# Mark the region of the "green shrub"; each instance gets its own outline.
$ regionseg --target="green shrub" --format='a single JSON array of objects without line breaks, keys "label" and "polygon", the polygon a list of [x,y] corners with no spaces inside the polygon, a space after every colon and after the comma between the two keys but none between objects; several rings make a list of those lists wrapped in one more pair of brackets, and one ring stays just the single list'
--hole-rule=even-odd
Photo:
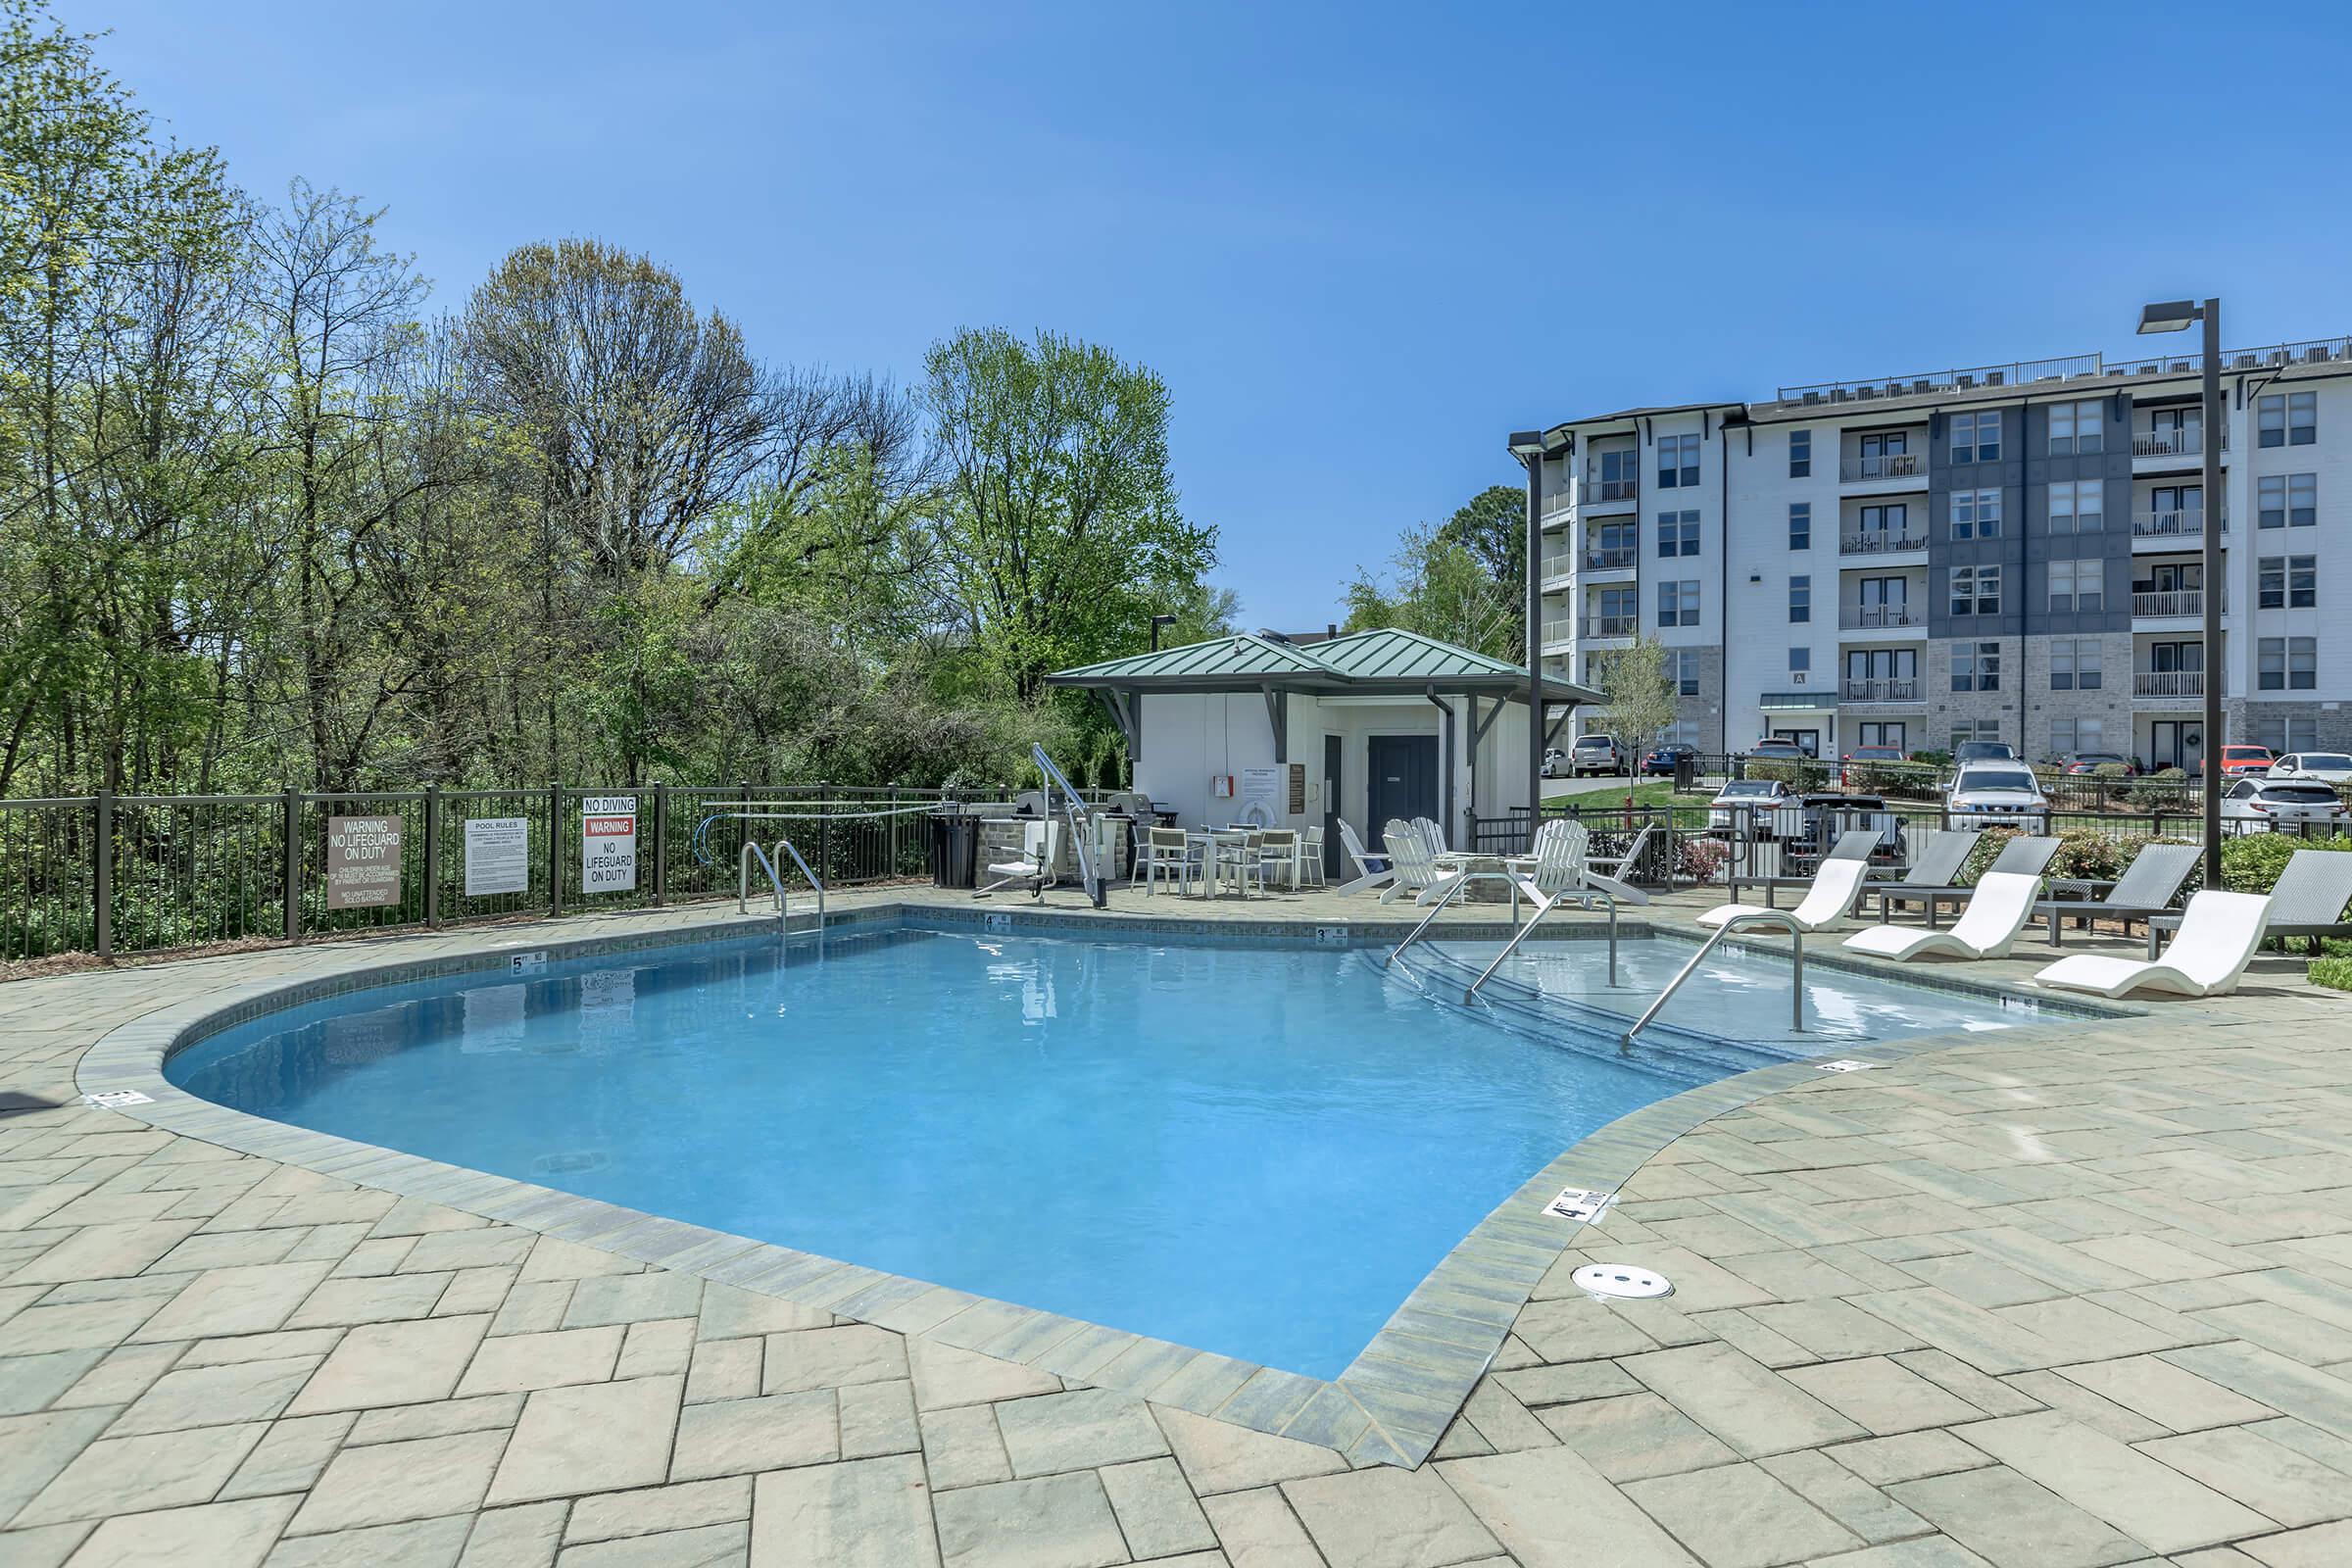
[{"label": "green shrub", "polygon": [[1777,780],[1798,794],[1822,788],[1828,776],[1827,766],[1821,762],[1776,760],[1750,760],[1746,765],[1745,776],[1752,779]]},{"label": "green shrub", "polygon": [[2299,849],[2352,854],[2352,838],[2339,837],[2305,839],[2291,834],[2254,833],[2228,837],[2223,844],[2222,864],[2224,886],[2234,892],[2269,893],[2292,856]]},{"label": "green shrub", "polygon": [[1911,760],[1916,763],[1937,768],[1948,766],[1951,762],[1952,757],[1948,751],[1929,750],[1922,750],[1911,753]]},{"label": "green shrub", "polygon": [[2109,881],[2118,879],[2141,847],[2153,841],[2146,837],[2110,838],[2092,829],[2070,829],[2059,833],[2060,845],[2047,870],[2050,877]]},{"label": "green shrub", "polygon": [[1954,880],[1956,885],[1974,887],[2006,844],[2021,833],[2021,829],[2003,826],[1984,829]]},{"label": "green shrub", "polygon": [[2313,984],[2339,990],[2352,991],[2352,956],[2330,956],[2313,959],[2308,966],[2308,976]]}]

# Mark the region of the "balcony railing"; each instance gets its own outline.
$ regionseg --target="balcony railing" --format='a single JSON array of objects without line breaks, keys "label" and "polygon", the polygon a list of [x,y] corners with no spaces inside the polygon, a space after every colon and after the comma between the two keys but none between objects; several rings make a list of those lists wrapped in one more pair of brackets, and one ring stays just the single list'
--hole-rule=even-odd
[{"label": "balcony railing", "polygon": [[1541,558],[1541,571],[1544,580],[1570,575],[1576,569],[1577,552],[1572,549],[1544,552]]},{"label": "balcony railing", "polygon": [[1572,616],[1544,618],[1541,623],[1541,638],[1544,645],[1572,641],[1576,634],[1576,619]]},{"label": "balcony railing", "polygon": [[1629,637],[1637,634],[1638,614],[1629,614],[1589,615],[1582,618],[1583,635],[1587,637]]},{"label": "balcony railing", "polygon": [[[2203,531],[2203,516],[2201,507],[2133,514],[2131,530],[2135,538],[2165,537],[2201,538]],[[2226,516],[2221,523],[2223,531],[2228,532],[2228,522]]]},{"label": "balcony railing", "polygon": [[1604,479],[1597,469],[1589,469],[1584,480],[1584,501],[1588,504],[1634,500],[1638,498],[1640,486],[1638,474]]},{"label": "balcony railing", "polygon": [[2132,614],[2143,617],[2174,617],[2196,616],[2202,613],[2202,590],[2135,592],[2132,596]]},{"label": "balcony railing", "polygon": [[1859,703],[1914,703],[1921,700],[1920,682],[1916,677],[1846,679],[1842,688],[1844,701]]},{"label": "balcony railing", "polygon": [[1639,548],[1630,546],[1614,547],[1589,547],[1585,554],[1584,566],[1591,570],[1604,570],[1630,568],[1636,564]]},{"label": "balcony railing", "polygon": [[1858,457],[1841,461],[1840,477],[1842,482],[1856,482],[1926,477],[1928,469],[1926,454],[1900,453]]},{"label": "balcony railing", "polygon": [[1842,534],[1840,538],[1840,555],[1871,555],[1925,550],[1929,548],[1928,535],[1923,525],[1920,529],[1898,532],[1883,529],[1872,529]]},{"label": "balcony railing", "polygon": [[1840,626],[1845,629],[1903,627],[1924,626],[1928,620],[1925,607],[1914,607],[1907,604],[1843,605],[1840,611]]},{"label": "balcony railing", "polygon": [[[2150,430],[2133,434],[2132,448],[2134,458],[2188,456],[2200,455],[2202,450],[2201,433],[2194,430]],[[2226,452],[2230,449],[2226,431],[2221,448]]]},{"label": "balcony railing", "polygon": [[1546,519],[1557,517],[1574,510],[1574,497],[1565,485],[1558,489],[1546,491],[1542,500],[1541,516]]},{"label": "balcony railing", "polygon": [[2161,671],[2135,670],[2133,676],[2133,693],[2136,698],[2180,698],[2200,697],[2204,695],[2205,671]]}]

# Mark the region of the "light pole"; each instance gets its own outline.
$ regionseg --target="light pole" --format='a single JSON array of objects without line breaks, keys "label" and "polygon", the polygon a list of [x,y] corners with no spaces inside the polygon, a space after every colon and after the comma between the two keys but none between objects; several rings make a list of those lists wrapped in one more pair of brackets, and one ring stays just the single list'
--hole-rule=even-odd
[{"label": "light pole", "polygon": [[2143,334],[2183,330],[2193,322],[2202,322],[2201,439],[2202,542],[2203,740],[2200,773],[2203,812],[2203,858],[2205,887],[2222,887],[2219,759],[2222,749],[2223,723],[2221,698],[2221,617],[2224,584],[2221,534],[2222,500],[2220,455],[2222,435],[2220,303],[2211,297],[2200,305],[2190,300],[2145,305],[2137,330]]},{"label": "light pole", "polygon": [[1154,653],[1160,650],[1160,633],[1162,626],[1175,624],[1179,618],[1175,613],[1154,613],[1151,619],[1151,650]]},{"label": "light pole", "polygon": [[1542,431],[1513,432],[1509,442],[1510,451],[1522,464],[1528,475],[1525,526],[1525,566],[1524,599],[1529,710],[1528,760],[1530,853],[1541,819],[1543,756],[1544,751],[1545,719],[1541,669],[1541,532],[1544,444]]}]

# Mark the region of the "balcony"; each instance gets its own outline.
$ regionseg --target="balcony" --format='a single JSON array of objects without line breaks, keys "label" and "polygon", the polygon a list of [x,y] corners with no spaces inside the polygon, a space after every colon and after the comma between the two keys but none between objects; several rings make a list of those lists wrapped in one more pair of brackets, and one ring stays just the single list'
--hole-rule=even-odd
[{"label": "balcony", "polygon": [[1893,678],[1892,677],[1846,679],[1842,685],[1842,700],[1848,703],[1886,703],[1917,704],[1923,701],[1920,681],[1915,677]]},{"label": "balcony", "polygon": [[2135,617],[2154,618],[2201,617],[2203,607],[2201,589],[2166,591],[2134,592],[2132,596],[2132,612]]},{"label": "balcony", "polygon": [[[2184,459],[2202,456],[2203,445],[2200,432],[2192,430],[2151,430],[2134,432],[2132,441],[2132,454],[2134,459]],[[2221,449],[2225,454],[2230,449],[2225,429]]]},{"label": "balcony", "polygon": [[1914,479],[1924,481],[1928,475],[1928,461],[1925,453],[1900,453],[1859,457],[1843,460],[1840,465],[1840,481],[1849,483]]},{"label": "balcony", "polygon": [[1597,466],[1588,468],[1582,486],[1582,502],[1587,507],[1636,502],[1639,498],[1640,482],[1638,474],[1623,474],[1619,477],[1603,478]]},{"label": "balcony", "polygon": [[1631,613],[1622,614],[1587,615],[1582,618],[1582,635],[1587,638],[1602,638],[1631,637],[1637,634],[1639,615]]},{"label": "balcony", "polygon": [[1541,557],[1541,578],[1546,581],[1567,576],[1576,569],[1577,554],[1573,549],[1545,551]]},{"label": "balcony", "polygon": [[1924,524],[1917,528],[1898,532],[1881,528],[1841,534],[1839,550],[1841,555],[1882,555],[1928,550],[1929,546],[1928,534]]},{"label": "balcony", "polygon": [[1606,570],[1631,569],[1637,564],[1638,547],[1630,546],[1613,547],[1588,547],[1584,555],[1585,569],[1597,571]]},{"label": "balcony", "polygon": [[1555,526],[1558,521],[1574,511],[1574,498],[1565,485],[1558,489],[1546,491],[1542,499],[1541,515],[1544,526]]},{"label": "balcony", "polygon": [[2135,698],[2172,699],[2203,698],[2205,690],[2205,672],[2177,670],[2165,671],[2135,670],[2133,674],[2133,694]]},{"label": "balcony", "polygon": [[1545,617],[1541,623],[1541,644],[1546,650],[1573,642],[1576,634],[1576,622],[1573,616]]},{"label": "balcony", "polygon": [[[2158,539],[2171,538],[2201,539],[2203,532],[2202,508],[2181,509],[2133,514],[2132,521],[2132,532],[2134,539]],[[2226,516],[2220,524],[2224,533],[2229,530]]]},{"label": "balcony", "polygon": [[1841,605],[1839,623],[1841,629],[1876,629],[1925,627],[1928,618],[1925,607],[1914,607],[1906,604]]}]

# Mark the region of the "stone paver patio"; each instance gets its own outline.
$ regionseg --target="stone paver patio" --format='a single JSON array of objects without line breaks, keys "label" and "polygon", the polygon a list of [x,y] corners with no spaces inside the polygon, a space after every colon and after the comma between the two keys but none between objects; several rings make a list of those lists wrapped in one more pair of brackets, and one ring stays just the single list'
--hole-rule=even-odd
[{"label": "stone paver patio", "polygon": [[[1253,1568],[1838,1563],[1844,1568],[2063,1568],[2156,1561],[2283,1568],[2352,1561],[2352,1000],[2305,986],[2299,964],[2265,959],[2236,999],[2150,1005],[2144,1016],[2039,1026],[1910,1054],[1865,1073],[1813,1075],[1715,1114],[1642,1162],[1602,1223],[1572,1233],[1424,1466],[1390,1466],[740,1287],[174,1133],[78,1102],[75,1067],[109,1030],[268,975],[290,982],[517,941],[502,927],[29,980],[0,988],[0,1564],[545,1565],[844,1564],[1084,1568],[1133,1561]],[[1115,911],[1360,923],[1371,904],[1320,896],[1203,906],[1114,893]],[[1603,1304],[1573,1288],[1570,1270],[1590,1259],[1638,1262],[1675,1280],[1668,1299]],[[709,910],[568,919],[544,937],[637,933],[714,919]],[[1971,974],[2017,981],[2046,958],[2038,944]],[[1680,919],[1707,901],[1684,895],[1651,914]]]}]

